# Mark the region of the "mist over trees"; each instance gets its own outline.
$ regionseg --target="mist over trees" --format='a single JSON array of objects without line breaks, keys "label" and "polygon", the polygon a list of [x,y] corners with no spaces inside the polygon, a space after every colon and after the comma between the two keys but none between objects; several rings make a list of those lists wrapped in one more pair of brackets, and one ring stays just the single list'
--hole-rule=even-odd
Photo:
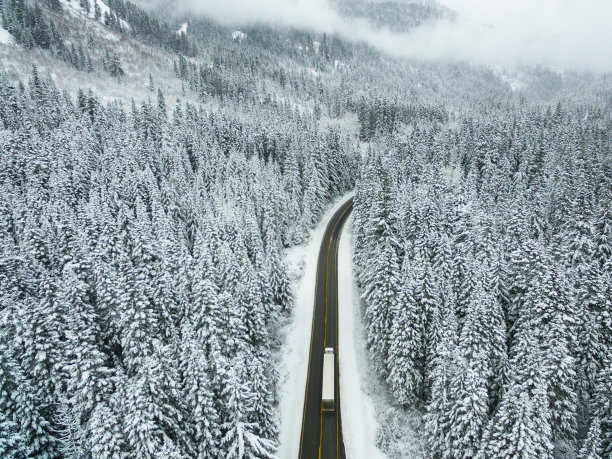
[{"label": "mist over trees", "polygon": [[425,22],[435,20],[446,16],[450,16],[451,12],[438,3],[425,1],[376,1],[378,2],[359,0],[331,0],[331,3],[338,12],[343,16],[349,18],[360,18],[365,19],[375,28],[379,28],[386,27],[395,32],[406,32],[419,26]]}]

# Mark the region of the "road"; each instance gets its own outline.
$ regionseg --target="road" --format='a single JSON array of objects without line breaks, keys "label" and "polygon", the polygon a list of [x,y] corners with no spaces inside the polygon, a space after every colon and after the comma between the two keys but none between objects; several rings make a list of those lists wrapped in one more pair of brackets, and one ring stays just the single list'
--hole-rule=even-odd
[{"label": "road", "polygon": [[[345,453],[341,425],[338,356],[338,335],[337,331],[338,321],[338,247],[342,228],[352,209],[353,203],[352,197],[333,216],[324,234],[318,260],[315,290],[315,300],[307,380],[302,422],[299,459],[321,458],[326,459],[338,458],[345,459]],[[323,355],[324,347],[333,347],[335,351],[335,409],[333,413],[321,413]]]}]

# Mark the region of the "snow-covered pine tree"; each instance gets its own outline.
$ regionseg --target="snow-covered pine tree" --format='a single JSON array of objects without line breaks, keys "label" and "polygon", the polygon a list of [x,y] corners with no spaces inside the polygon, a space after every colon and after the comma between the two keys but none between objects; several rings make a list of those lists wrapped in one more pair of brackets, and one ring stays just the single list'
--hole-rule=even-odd
[{"label": "snow-covered pine tree", "polygon": [[542,372],[542,356],[537,342],[527,327],[519,331],[510,364],[510,377],[499,405],[484,434],[478,457],[522,458],[535,457],[552,457],[553,444],[551,440],[550,411],[547,401],[547,383]]},{"label": "snow-covered pine tree", "polygon": [[211,388],[208,360],[204,349],[201,344],[195,341],[194,334],[189,324],[182,327],[182,336],[184,344],[181,353],[182,389],[185,399],[186,413],[188,417],[187,422],[194,450],[198,459],[205,459],[217,457],[221,433],[219,427],[219,417],[215,405],[215,396]]},{"label": "snow-covered pine tree", "polygon": [[587,435],[582,444],[582,446],[577,456],[580,459],[603,459],[603,453],[601,435],[601,431],[600,420],[595,416],[591,421]]},{"label": "snow-covered pine tree", "polygon": [[[410,274],[406,272],[402,277],[400,290],[397,295],[398,301],[392,304],[389,312],[391,325],[389,337],[389,347],[386,364],[388,371],[387,381],[390,385],[396,400],[403,405],[414,405],[422,394],[424,357],[423,353],[424,333],[423,317],[418,302],[415,298],[414,285],[410,278]],[[414,266],[405,266],[406,271]]]},{"label": "snow-covered pine tree", "polygon": [[436,357],[432,363],[432,367],[429,374],[432,382],[431,393],[426,413],[424,417],[428,441],[433,455],[441,458],[452,457],[454,447],[449,443],[451,431],[454,425],[450,415],[452,406],[449,390],[450,381],[455,371],[455,363],[457,355],[457,324],[454,307],[451,303],[443,309],[444,313],[441,319],[442,325],[440,339],[437,344]]}]

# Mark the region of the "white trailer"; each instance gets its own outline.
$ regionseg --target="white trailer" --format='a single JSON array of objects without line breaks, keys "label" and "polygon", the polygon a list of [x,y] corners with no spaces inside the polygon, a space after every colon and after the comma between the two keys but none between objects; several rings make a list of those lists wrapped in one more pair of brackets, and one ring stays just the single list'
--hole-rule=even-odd
[{"label": "white trailer", "polygon": [[334,348],[325,348],[324,354],[323,371],[322,396],[322,411],[325,413],[334,413],[334,387],[335,383],[334,378]]}]

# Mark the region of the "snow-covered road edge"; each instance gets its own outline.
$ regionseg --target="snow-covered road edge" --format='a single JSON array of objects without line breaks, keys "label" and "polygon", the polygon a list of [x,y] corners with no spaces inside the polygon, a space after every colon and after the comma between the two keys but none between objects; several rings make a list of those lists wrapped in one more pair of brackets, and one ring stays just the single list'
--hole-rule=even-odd
[{"label": "snow-covered road edge", "polygon": [[346,458],[357,459],[374,459],[387,457],[375,446],[378,421],[372,399],[363,386],[365,376],[361,370],[367,368],[366,352],[362,322],[359,313],[359,295],[353,274],[352,226],[353,216],[346,221],[340,240],[338,259],[338,334],[342,427],[346,454]]},{"label": "snow-covered road edge", "polygon": [[292,320],[285,331],[285,341],[283,345],[281,363],[279,370],[280,376],[279,390],[280,394],[280,428],[278,457],[282,459],[298,458],[299,452],[299,446],[311,336],[314,307],[314,300],[317,262],[319,250],[326,227],[334,214],[355,193],[351,192],[336,199],[325,213],[321,221],[312,232],[310,243],[288,249],[286,255],[286,261],[290,270],[300,266],[304,266],[303,275],[293,283],[296,295]]}]

